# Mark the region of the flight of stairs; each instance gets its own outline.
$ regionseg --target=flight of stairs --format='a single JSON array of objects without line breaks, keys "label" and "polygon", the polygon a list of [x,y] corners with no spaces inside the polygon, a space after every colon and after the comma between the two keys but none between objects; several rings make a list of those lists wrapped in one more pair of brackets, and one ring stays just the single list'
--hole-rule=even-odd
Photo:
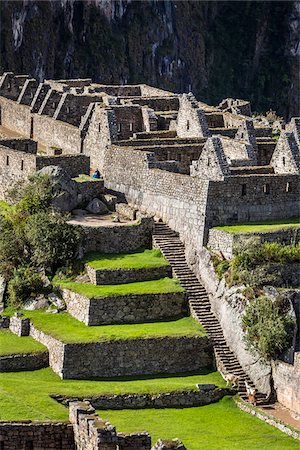
[{"label": "flight of stairs", "polygon": [[[175,275],[187,292],[189,306],[192,316],[198,320],[204,327],[212,341],[218,367],[222,367],[224,372],[236,375],[240,377],[238,389],[239,395],[246,401],[246,390],[244,381],[246,381],[253,387],[255,386],[242,368],[235,355],[228,346],[225,340],[222,329],[218,320],[212,311],[209,299],[205,289],[189,267],[185,257],[185,250],[184,246],[180,240],[179,235],[162,222],[156,222],[153,237],[153,244],[160,249],[163,255],[167,258],[171,265]],[[257,393],[257,403],[261,404],[266,402],[265,394]]]}]

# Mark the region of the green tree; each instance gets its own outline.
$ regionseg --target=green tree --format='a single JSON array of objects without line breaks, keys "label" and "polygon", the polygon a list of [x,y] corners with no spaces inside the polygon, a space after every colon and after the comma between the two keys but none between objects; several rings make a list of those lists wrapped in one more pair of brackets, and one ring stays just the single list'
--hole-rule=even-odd
[{"label": "green tree", "polygon": [[51,273],[63,265],[67,265],[71,263],[72,259],[76,257],[81,236],[81,232],[79,227],[75,227],[67,223],[68,215],[53,211],[51,212],[40,212],[29,217],[25,226],[25,236],[31,251],[31,260],[33,264],[46,270]]}]

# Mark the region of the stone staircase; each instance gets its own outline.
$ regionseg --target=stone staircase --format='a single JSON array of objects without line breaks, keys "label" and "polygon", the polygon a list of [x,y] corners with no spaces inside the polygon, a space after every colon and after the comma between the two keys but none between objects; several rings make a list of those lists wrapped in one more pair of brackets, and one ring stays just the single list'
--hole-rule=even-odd
[{"label": "stone staircase", "polygon": [[[212,311],[209,299],[205,289],[188,265],[185,256],[185,250],[184,246],[180,240],[179,235],[162,222],[156,222],[153,237],[153,243],[155,247],[159,248],[164,256],[169,260],[175,275],[187,292],[189,306],[191,315],[203,325],[213,343],[217,367],[226,373],[234,374],[240,377],[238,389],[239,395],[246,401],[246,395],[245,380],[254,388],[254,385],[239,363],[235,355],[228,346],[225,340],[222,329],[218,320]],[[265,394],[257,393],[257,403],[261,404],[266,402]]]}]

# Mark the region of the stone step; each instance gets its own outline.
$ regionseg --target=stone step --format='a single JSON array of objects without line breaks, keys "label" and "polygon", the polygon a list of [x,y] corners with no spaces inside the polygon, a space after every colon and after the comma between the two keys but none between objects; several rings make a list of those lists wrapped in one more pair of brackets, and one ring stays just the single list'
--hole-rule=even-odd
[{"label": "stone step", "polygon": [[245,390],[244,383],[244,379],[252,385],[251,381],[242,368],[233,352],[229,348],[225,340],[222,328],[218,320],[211,310],[211,305],[206,291],[204,287],[199,281],[188,265],[185,257],[184,246],[180,240],[177,233],[173,233],[171,229],[161,222],[155,224],[155,232],[153,237],[154,241],[171,264],[174,273],[178,278],[187,293],[189,306],[191,312],[196,319],[203,325],[212,341],[214,348],[215,354],[220,360],[226,371],[235,373],[240,376],[241,382],[237,390],[244,395]]}]

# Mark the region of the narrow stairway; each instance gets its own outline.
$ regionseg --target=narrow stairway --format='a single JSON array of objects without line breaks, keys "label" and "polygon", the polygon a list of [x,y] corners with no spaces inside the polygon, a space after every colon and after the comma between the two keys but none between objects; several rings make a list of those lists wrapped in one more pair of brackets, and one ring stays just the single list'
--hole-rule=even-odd
[{"label": "narrow stairway", "polygon": [[[153,242],[155,246],[159,248],[164,256],[169,260],[175,275],[187,292],[189,306],[191,315],[201,323],[207,332],[212,341],[214,349],[216,361],[218,361],[218,366],[224,367],[224,372],[239,376],[239,382],[238,391],[240,396],[245,400],[247,399],[246,394],[245,381],[254,388],[253,383],[243,370],[235,355],[228,346],[224,337],[223,332],[218,320],[212,311],[208,296],[204,287],[189,267],[186,261],[184,244],[180,241],[179,235],[162,222],[156,222],[153,237]],[[265,403],[266,399],[264,394],[257,393],[257,403]]]}]

